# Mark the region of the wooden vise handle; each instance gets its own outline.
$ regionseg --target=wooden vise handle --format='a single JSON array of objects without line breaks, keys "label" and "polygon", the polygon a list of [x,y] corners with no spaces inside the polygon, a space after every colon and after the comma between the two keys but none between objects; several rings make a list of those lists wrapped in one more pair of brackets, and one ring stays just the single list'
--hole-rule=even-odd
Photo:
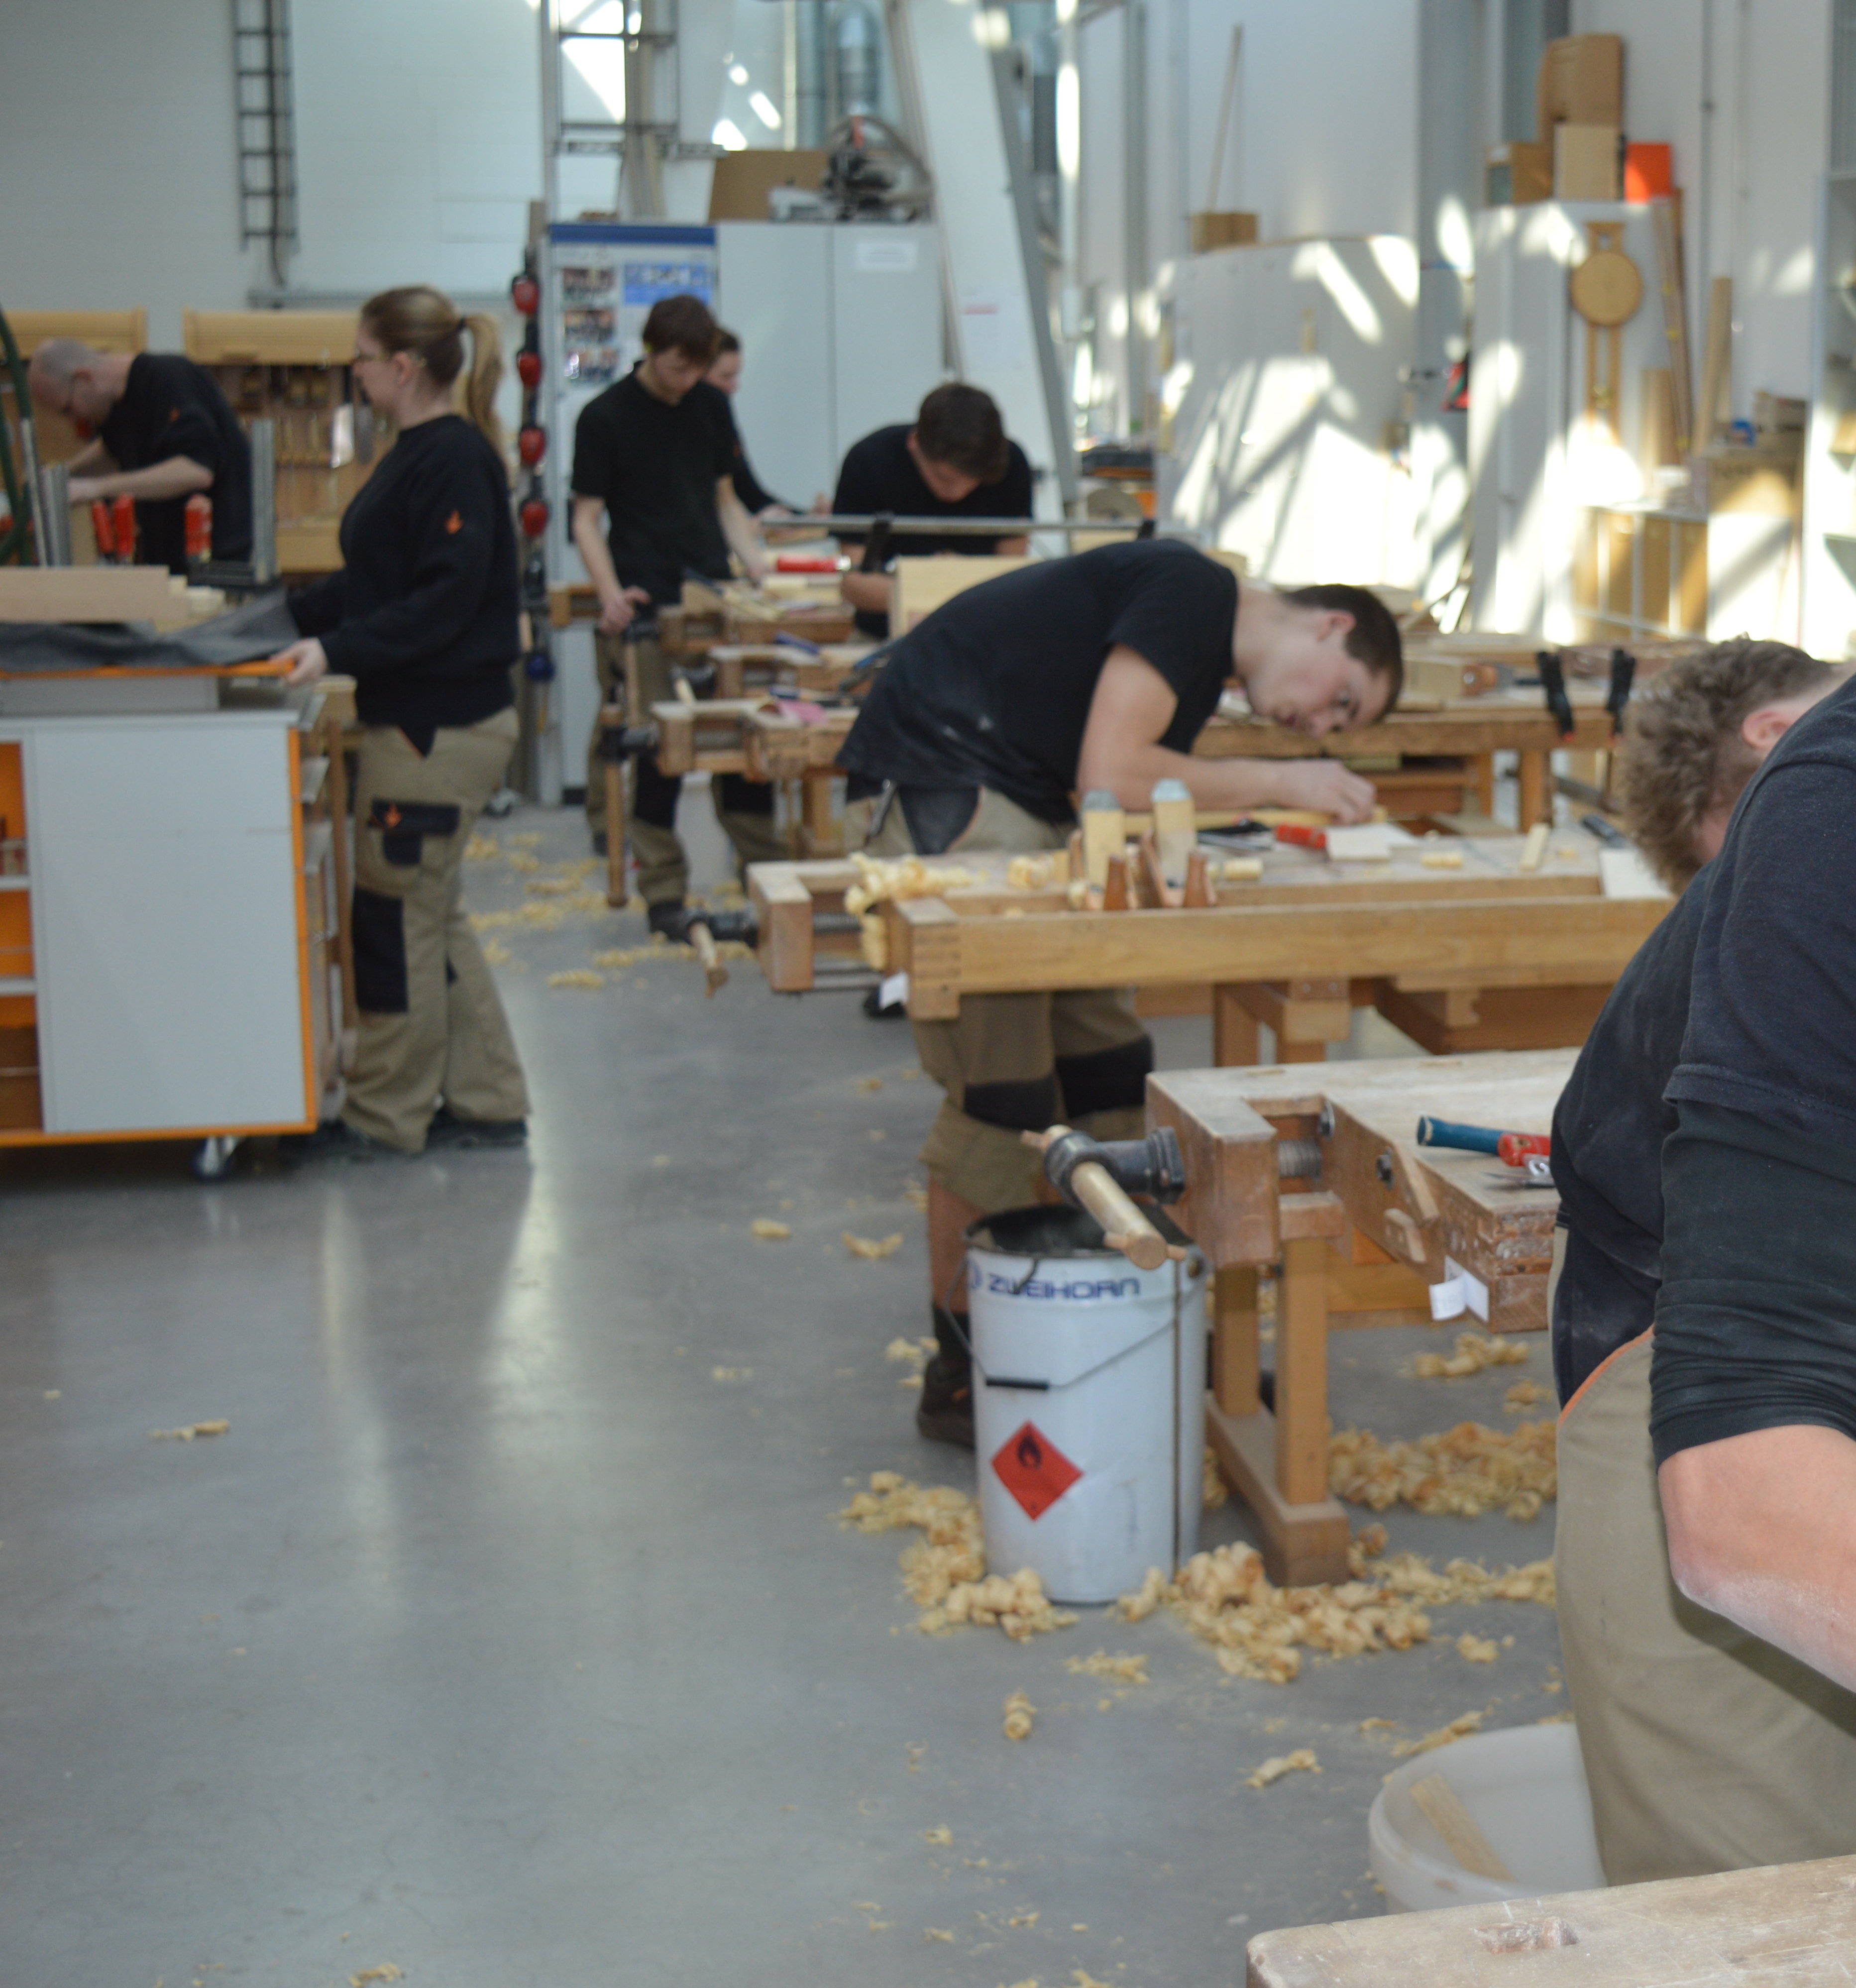
[{"label": "wooden vise handle", "polygon": [[[1146,1271],[1156,1269],[1169,1259],[1183,1259],[1185,1251],[1179,1246],[1169,1243],[1100,1163],[1087,1160],[1076,1166],[1070,1178],[1069,1192],[1104,1229],[1105,1245],[1124,1255],[1138,1267]],[[1024,1142],[1042,1153],[1070,1131],[1067,1126],[1056,1124],[1043,1133],[1026,1131],[1020,1134]]]}]

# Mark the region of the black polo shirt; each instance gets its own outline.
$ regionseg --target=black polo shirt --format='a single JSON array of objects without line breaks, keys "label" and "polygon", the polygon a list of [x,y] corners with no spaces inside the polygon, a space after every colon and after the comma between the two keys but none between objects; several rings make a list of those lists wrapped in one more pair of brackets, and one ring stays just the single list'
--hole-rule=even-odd
[{"label": "black polo shirt", "polygon": [[[120,469],[133,472],[184,455],[211,473],[212,556],[215,560],[247,560],[252,551],[251,465],[248,443],[217,381],[206,368],[182,356],[142,353],[133,358],[123,394],[98,430],[98,438]],[[185,574],[185,497],[136,502],[139,563],[164,565],[175,574]]]}]

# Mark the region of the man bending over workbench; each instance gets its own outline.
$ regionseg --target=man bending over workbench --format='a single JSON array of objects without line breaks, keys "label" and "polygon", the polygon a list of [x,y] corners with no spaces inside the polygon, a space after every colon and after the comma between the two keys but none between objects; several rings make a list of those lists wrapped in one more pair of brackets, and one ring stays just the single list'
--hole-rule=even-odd
[{"label": "man bending over workbench", "polygon": [[[896,642],[839,757],[849,776],[847,834],[875,856],[1045,850],[1066,846],[1078,793],[1107,789],[1127,810],[1146,810],[1157,780],[1182,779],[1201,809],[1233,810],[1266,806],[1322,810],[1347,823],[1371,816],[1374,789],[1335,759],[1256,760],[1193,758],[1192,746],[1233,678],[1255,714],[1317,738],[1374,722],[1395,702],[1403,678],[1400,635],[1387,608],[1365,589],[1330,585],[1280,593],[1245,581],[1182,541],[1153,540],[1112,546],[1004,575],[958,595]],[[972,1445],[972,1425],[965,1320],[944,1307],[964,1258],[964,1230],[973,1220],[1036,1200],[1041,1168],[1019,1135],[1063,1121],[1105,1139],[1140,1135],[1152,1047],[1127,989],[967,997],[957,1020],[914,1023],[921,1063],[946,1094],[921,1156],[928,1170],[930,1263],[937,1354],[927,1371],[917,1422],[925,1435]]]},{"label": "man bending over workbench", "polygon": [[[1856,1646],[1797,1583],[1798,1565],[1834,1581],[1844,1548],[1822,1525],[1848,1526],[1856,1474],[1849,1400],[1856,1387],[1856,1322],[1848,1293],[1851,1009],[1848,992],[1847,811],[1856,800],[1856,689],[1808,707],[1834,673],[1785,645],[1738,641],[1695,658],[1631,732],[1636,814],[1665,824],[1733,804],[1769,753],[1770,770],[1734,813],[1720,860],[1703,868],[1619,980],[1562,1094],[1553,1127],[1553,1172],[1561,1201],[1551,1296],[1554,1373],[1561,1399],[1557,1559],[1561,1641],[1606,1877],[1617,1885],[1856,1851]],[[1664,837],[1648,844],[1667,871],[1685,853]]]}]

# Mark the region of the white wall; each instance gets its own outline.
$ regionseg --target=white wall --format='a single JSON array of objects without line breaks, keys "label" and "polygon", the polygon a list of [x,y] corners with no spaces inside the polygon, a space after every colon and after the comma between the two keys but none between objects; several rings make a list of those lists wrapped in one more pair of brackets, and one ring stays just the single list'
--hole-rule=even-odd
[{"label": "white wall", "polygon": [[1705,344],[1709,279],[1719,274],[1735,280],[1734,414],[1749,416],[1755,390],[1807,395],[1818,178],[1828,167],[1831,0],[1574,0],[1575,32],[1616,32],[1624,37],[1625,127],[1631,139],[1672,143],[1676,180],[1685,191],[1689,333],[1698,378]]}]

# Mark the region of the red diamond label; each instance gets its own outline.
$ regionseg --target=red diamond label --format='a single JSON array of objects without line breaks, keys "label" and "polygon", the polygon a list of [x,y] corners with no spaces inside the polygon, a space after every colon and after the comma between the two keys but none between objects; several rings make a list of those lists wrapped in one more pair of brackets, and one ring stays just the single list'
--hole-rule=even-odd
[{"label": "red diamond label", "polygon": [[1033,1521],[1036,1521],[1065,1494],[1084,1473],[1028,1420],[1007,1441],[991,1459],[996,1475]]}]

